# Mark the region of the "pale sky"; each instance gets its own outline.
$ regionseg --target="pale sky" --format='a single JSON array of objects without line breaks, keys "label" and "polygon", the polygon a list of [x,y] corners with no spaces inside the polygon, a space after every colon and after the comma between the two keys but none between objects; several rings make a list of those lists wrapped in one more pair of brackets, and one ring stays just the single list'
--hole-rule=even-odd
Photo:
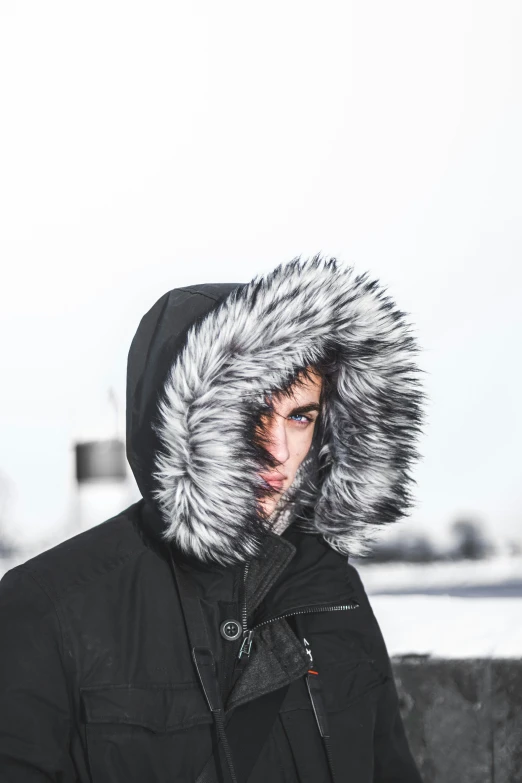
[{"label": "pale sky", "polygon": [[113,435],[113,418],[106,392],[111,385],[121,401],[120,428],[123,433],[126,355],[140,318],[167,289],[198,282],[242,282],[298,255],[331,254],[378,278],[415,326],[430,403],[416,476],[416,510],[395,529],[428,530],[436,539],[459,514],[477,515],[491,534],[522,540],[521,382],[522,208],[522,5],[519,0],[422,2],[266,1],[262,5],[240,2],[35,2],[0,1],[0,257],[3,263],[0,296],[0,464],[5,528],[20,541],[61,535],[74,508],[72,439]]}]

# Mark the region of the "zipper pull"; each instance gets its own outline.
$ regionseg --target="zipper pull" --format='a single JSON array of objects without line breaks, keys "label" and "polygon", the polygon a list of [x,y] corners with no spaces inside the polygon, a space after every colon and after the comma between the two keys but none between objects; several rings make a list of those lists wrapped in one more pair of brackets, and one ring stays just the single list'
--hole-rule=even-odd
[{"label": "zipper pull", "polygon": [[247,657],[250,655],[252,644],[253,630],[246,630],[243,635],[243,641],[241,647],[239,651],[238,657],[240,660],[244,653]]}]

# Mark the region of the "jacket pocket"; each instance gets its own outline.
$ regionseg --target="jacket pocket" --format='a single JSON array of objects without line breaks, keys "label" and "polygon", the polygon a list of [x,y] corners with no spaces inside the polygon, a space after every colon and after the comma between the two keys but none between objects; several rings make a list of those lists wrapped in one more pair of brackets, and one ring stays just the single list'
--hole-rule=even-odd
[{"label": "jacket pocket", "polygon": [[212,754],[211,733],[212,718],[198,684],[193,683],[165,684],[133,684],[92,686],[81,689],[81,696],[86,744],[92,783],[113,783],[120,780],[130,783],[160,783],[195,780],[206,759]]},{"label": "jacket pocket", "polygon": [[350,660],[333,663],[321,669],[321,678],[326,710],[331,713],[344,710],[376,689],[380,689],[388,679],[375,665],[372,659],[362,658],[358,660]]}]

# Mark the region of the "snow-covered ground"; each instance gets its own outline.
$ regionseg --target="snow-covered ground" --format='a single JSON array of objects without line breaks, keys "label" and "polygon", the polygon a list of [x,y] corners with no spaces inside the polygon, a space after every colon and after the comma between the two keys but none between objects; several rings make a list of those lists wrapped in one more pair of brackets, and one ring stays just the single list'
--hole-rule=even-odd
[{"label": "snow-covered ground", "polygon": [[359,572],[369,593],[385,592],[404,590],[422,592],[427,589],[438,588],[459,588],[485,586],[498,586],[520,580],[522,596],[522,557],[501,556],[477,561],[467,560],[452,562],[416,563],[378,563],[368,564],[355,559],[351,560]]},{"label": "snow-covered ground", "polygon": [[[385,639],[390,655],[417,654],[428,654],[435,657],[522,657],[522,557],[500,557],[483,561],[466,561],[454,563],[411,564],[388,564],[356,565]],[[470,597],[459,597],[459,593],[467,593]],[[437,594],[427,594],[422,591],[430,591]],[[486,597],[488,590],[493,597]]]},{"label": "snow-covered ground", "polygon": [[390,655],[419,654],[428,654],[434,657],[453,658],[480,657],[522,657],[522,598],[459,598],[451,596],[424,596],[418,595],[396,596],[370,596],[369,600],[382,631]]}]

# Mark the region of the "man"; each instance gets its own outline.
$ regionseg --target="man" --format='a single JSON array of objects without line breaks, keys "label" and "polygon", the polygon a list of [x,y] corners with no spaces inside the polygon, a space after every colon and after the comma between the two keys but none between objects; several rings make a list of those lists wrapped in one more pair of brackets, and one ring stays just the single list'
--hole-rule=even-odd
[{"label": "man", "polygon": [[346,556],[366,552],[377,529],[396,520],[411,504],[407,485],[422,413],[413,355],[417,351],[402,314],[366,275],[355,277],[352,268],[316,257],[306,262],[298,259],[244,285],[198,285],[169,291],[143,316],[129,351],[127,386],[127,455],[143,498],[113,518],[8,572],[0,583],[0,781],[32,783],[170,783],[184,781],[408,783],[421,781],[406,740],[387,649],[358,574]]}]

